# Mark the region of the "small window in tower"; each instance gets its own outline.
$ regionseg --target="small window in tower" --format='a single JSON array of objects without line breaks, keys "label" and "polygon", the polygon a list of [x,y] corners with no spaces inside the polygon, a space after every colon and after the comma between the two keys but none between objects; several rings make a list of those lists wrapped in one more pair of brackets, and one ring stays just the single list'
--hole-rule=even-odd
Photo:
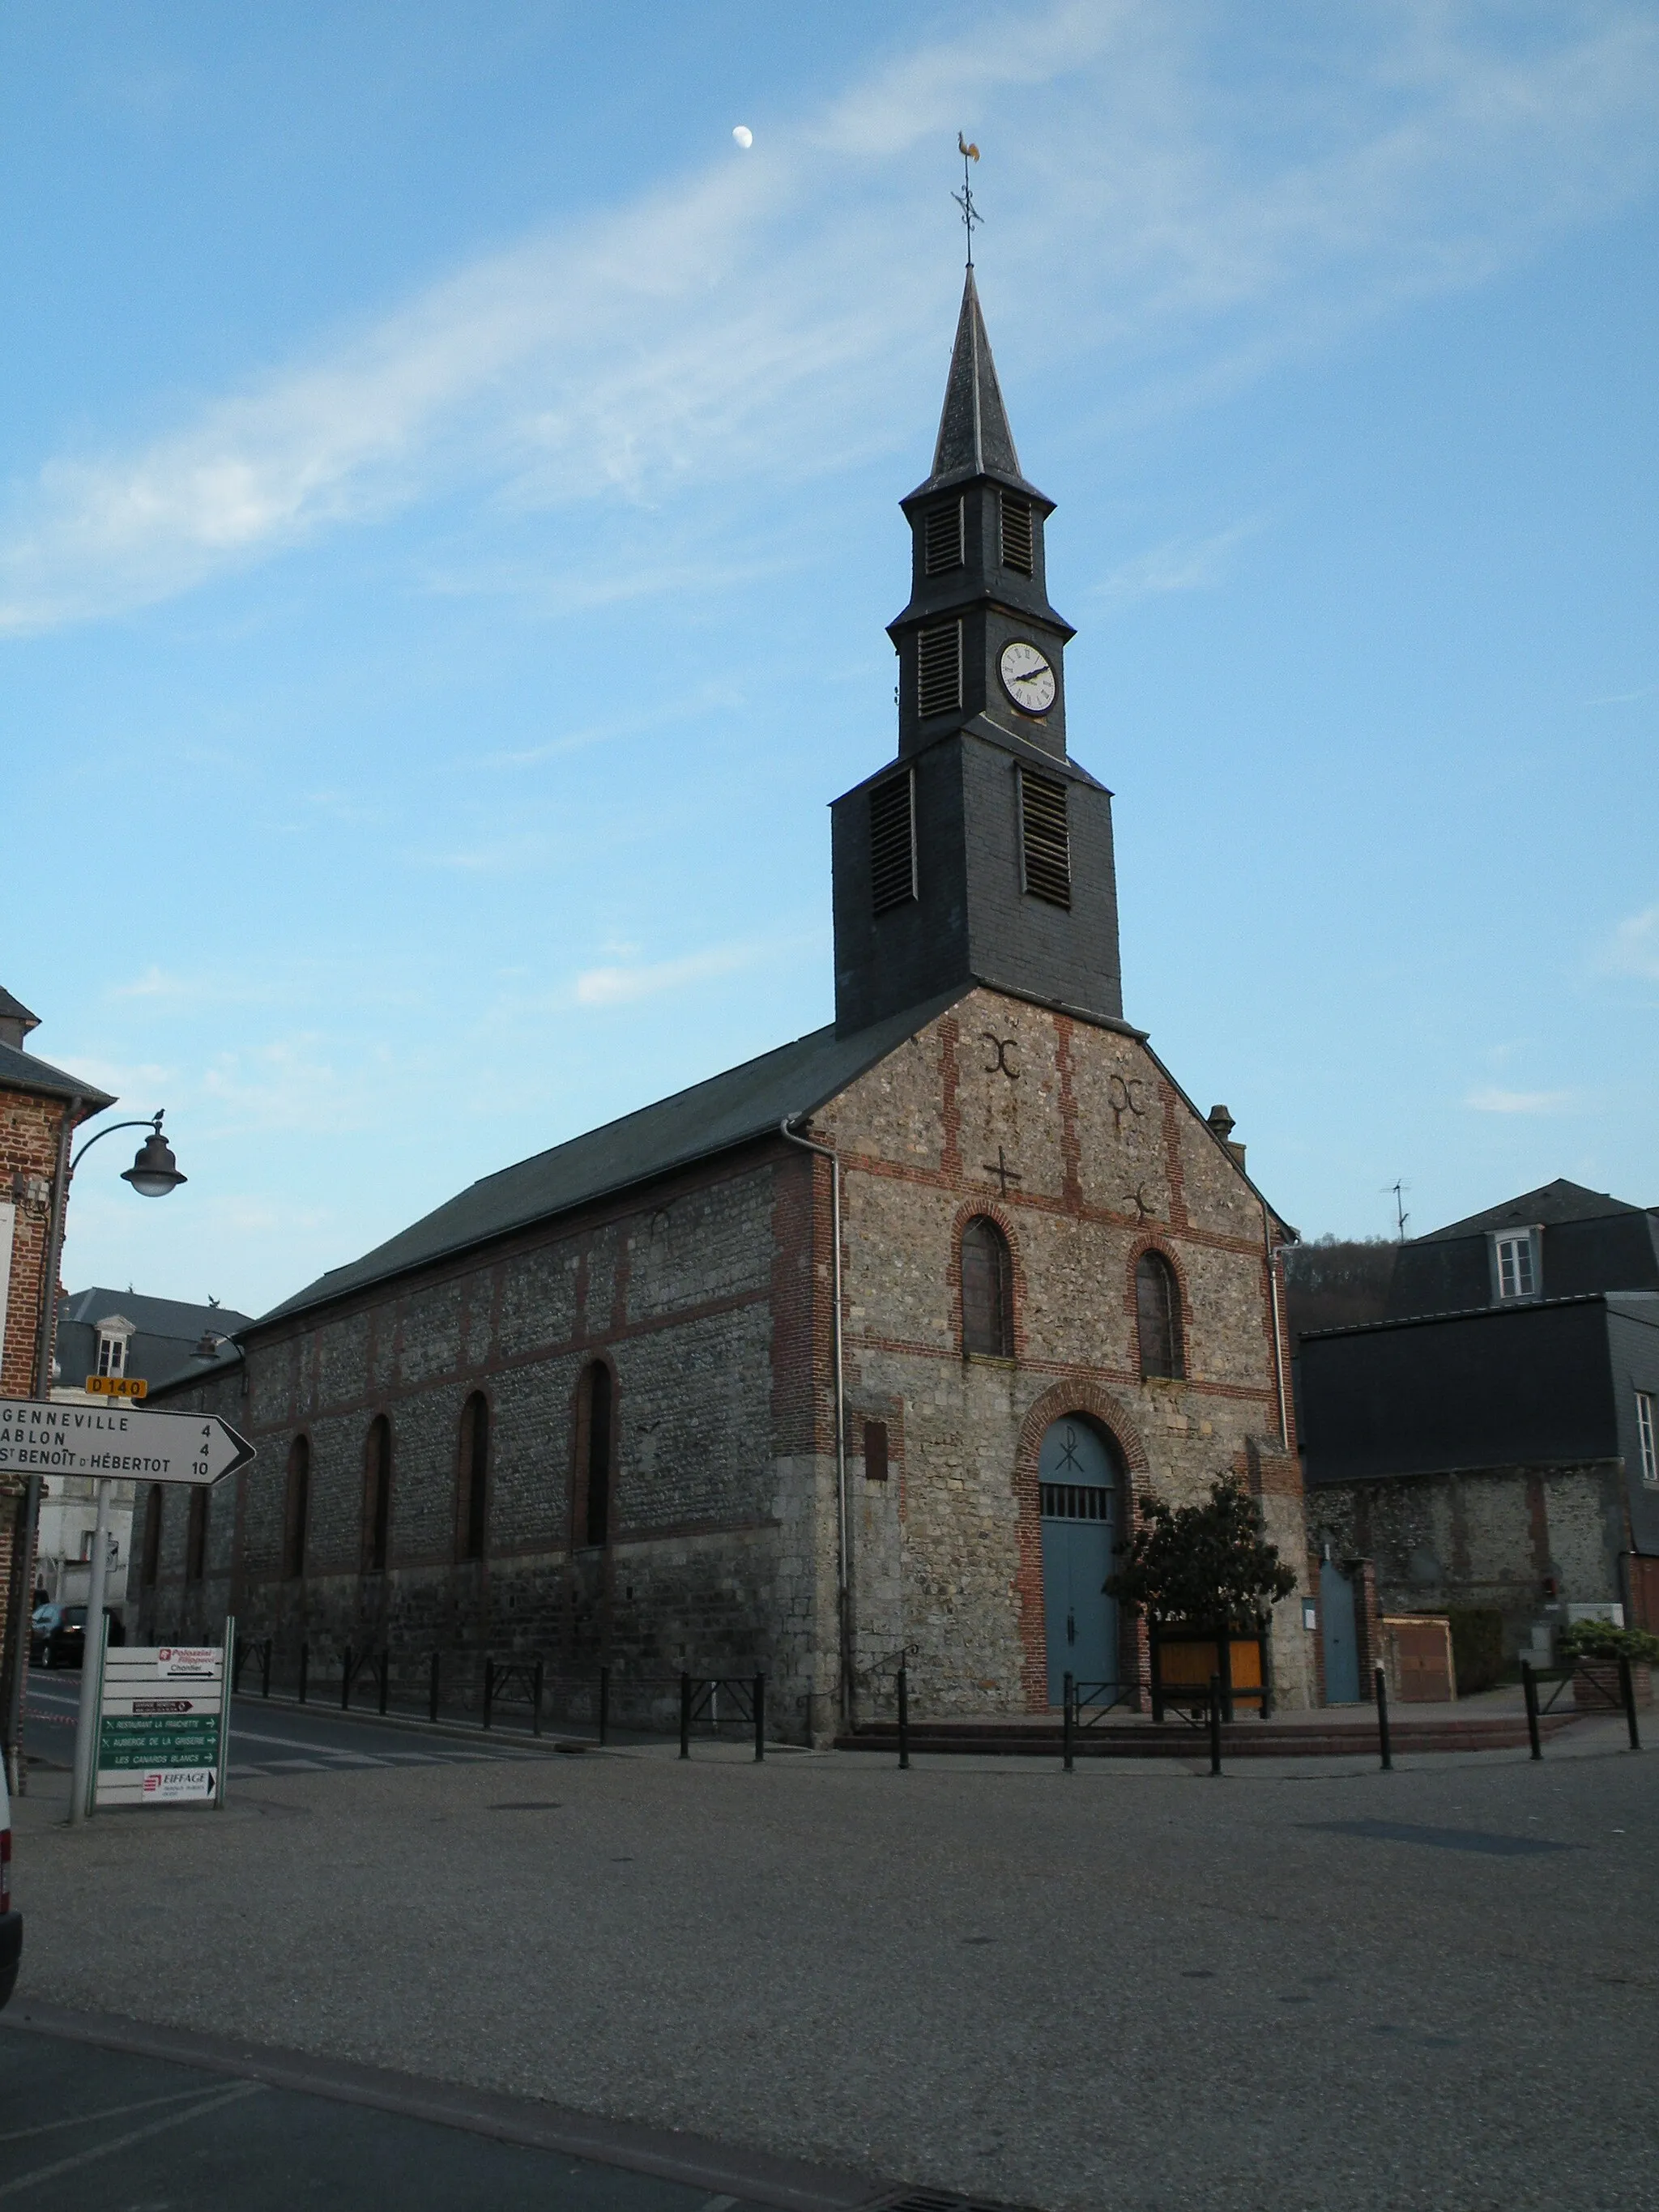
[{"label": "small window in tower", "polygon": [[869,793],[872,902],[873,914],[878,915],[916,898],[913,772],[908,771],[878,784]]},{"label": "small window in tower", "polygon": [[1030,576],[1034,572],[1034,533],[1033,514],[1030,501],[1005,492],[1000,500],[1001,557],[1004,566]]},{"label": "small window in tower", "polygon": [[930,508],[925,515],[923,534],[923,564],[925,574],[930,578],[963,566],[963,505],[960,496]]},{"label": "small window in tower", "polygon": [[1022,888],[1030,894],[1068,909],[1072,902],[1066,786],[1031,775],[1020,769],[1022,854]]},{"label": "small window in tower", "polygon": [[918,712],[923,719],[959,708],[962,699],[962,629],[959,621],[924,629],[918,639]]}]

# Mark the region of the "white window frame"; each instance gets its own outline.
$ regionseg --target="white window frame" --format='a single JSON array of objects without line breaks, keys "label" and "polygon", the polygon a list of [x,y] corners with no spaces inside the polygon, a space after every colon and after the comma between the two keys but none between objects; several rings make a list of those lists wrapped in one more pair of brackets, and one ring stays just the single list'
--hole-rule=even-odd
[{"label": "white window frame", "polygon": [[[1541,1229],[1534,1225],[1489,1232],[1492,1300],[1499,1304],[1528,1303],[1541,1296]],[[1504,1288],[1504,1255],[1506,1250],[1524,1253],[1531,1283],[1525,1288],[1519,1287],[1520,1267],[1516,1265],[1512,1270],[1517,1285],[1514,1289]]]},{"label": "white window frame", "polygon": [[120,1333],[100,1334],[98,1340],[97,1372],[100,1376],[121,1376],[125,1372],[125,1358],[129,1340]]},{"label": "white window frame", "polygon": [[1655,1395],[1650,1392],[1638,1389],[1636,1398],[1638,1449],[1641,1479],[1644,1485],[1659,1487],[1659,1413],[1656,1412]]}]

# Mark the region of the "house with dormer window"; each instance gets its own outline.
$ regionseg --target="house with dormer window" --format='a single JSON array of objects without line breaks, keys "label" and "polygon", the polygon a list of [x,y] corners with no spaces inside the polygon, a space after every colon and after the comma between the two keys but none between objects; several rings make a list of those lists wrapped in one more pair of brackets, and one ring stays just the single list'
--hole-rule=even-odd
[{"label": "house with dormer window", "polygon": [[1401,1246],[1382,1318],[1301,1337],[1298,1401],[1310,1534],[1328,1566],[1369,1567],[1384,1613],[1438,1613],[1457,1606],[1500,1610],[1510,1654],[1547,1657],[1556,1632],[1586,1610],[1659,1629],[1659,1211],[1560,1180]]}]

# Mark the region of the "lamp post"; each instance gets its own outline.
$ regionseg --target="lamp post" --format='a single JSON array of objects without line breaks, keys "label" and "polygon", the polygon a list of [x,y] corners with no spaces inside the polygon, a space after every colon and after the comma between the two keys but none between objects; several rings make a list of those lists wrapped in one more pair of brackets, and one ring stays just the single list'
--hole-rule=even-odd
[{"label": "lamp post", "polygon": [[[69,1186],[76,1168],[94,1145],[124,1129],[147,1128],[150,1133],[122,1177],[141,1197],[165,1197],[186,1180],[161,1132],[165,1109],[145,1120],[111,1124],[94,1133],[69,1158],[69,1139],[76,1102],[72,1102],[65,1115],[53,1190],[43,1279],[35,1387],[38,1400],[50,1399],[58,1289]],[[34,1556],[42,1479],[30,1476],[18,1539],[24,1569],[20,1602],[7,1622],[5,1733],[14,1792],[23,1795],[24,1778],[21,1741],[25,1668],[24,1623],[32,1611],[33,1591],[27,1582]],[[101,1652],[107,1544],[108,1485],[101,1477],[97,1483],[98,1504],[82,1655],[81,1738],[89,1738],[86,1709],[97,1692],[94,1645]],[[71,1820],[81,1818],[82,1792],[77,1788],[71,1807]]]}]

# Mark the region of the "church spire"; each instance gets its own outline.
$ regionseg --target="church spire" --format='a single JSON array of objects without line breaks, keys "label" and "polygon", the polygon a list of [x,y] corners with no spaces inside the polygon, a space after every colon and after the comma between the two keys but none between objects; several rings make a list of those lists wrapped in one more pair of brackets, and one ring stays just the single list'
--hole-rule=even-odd
[{"label": "church spire", "polygon": [[979,299],[972,263],[968,267],[952,356],[929,483],[935,484],[957,475],[993,473],[1024,481],[1000,391]]}]

